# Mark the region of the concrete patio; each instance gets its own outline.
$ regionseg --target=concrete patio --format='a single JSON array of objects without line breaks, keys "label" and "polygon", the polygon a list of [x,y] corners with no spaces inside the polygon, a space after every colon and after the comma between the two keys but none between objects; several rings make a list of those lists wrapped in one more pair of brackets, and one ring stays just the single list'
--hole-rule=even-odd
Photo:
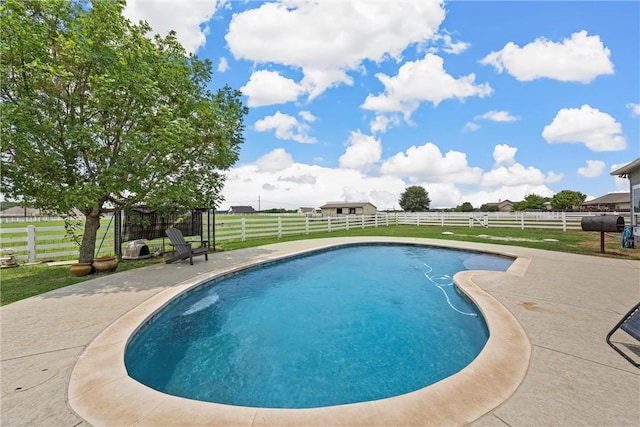
[{"label": "concrete patio", "polygon": [[[187,261],[170,265],[160,264],[101,277],[11,304],[0,309],[2,377],[1,426],[67,426],[92,425],[74,411],[69,402],[69,384],[73,369],[86,348],[107,328],[123,316],[156,295],[181,283],[193,282],[243,266],[265,261],[339,242],[382,241],[398,241],[511,254],[528,260],[522,275],[500,273],[474,276],[473,281],[500,302],[521,324],[531,344],[531,357],[525,378],[513,394],[504,402],[473,422],[476,426],[554,426],[565,425],[640,426],[640,370],[632,366],[605,343],[605,336],[627,310],[640,300],[640,261],[577,255],[509,246],[425,239],[343,238],[296,241],[227,252],[211,254],[208,262],[199,257],[191,267]],[[434,425],[454,425],[458,421],[424,417],[413,420],[411,424]],[[124,411],[128,408],[112,408],[109,410]],[[319,420],[317,424],[333,424]]]}]

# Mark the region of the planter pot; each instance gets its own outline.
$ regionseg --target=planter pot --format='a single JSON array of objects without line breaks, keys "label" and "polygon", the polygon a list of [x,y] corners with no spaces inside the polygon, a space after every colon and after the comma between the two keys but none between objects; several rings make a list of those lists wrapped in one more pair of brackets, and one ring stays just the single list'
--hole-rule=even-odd
[{"label": "planter pot", "polygon": [[92,264],[88,263],[78,263],[71,265],[70,272],[71,276],[78,277],[85,276],[91,273],[93,269]]},{"label": "planter pot", "polygon": [[115,256],[106,257],[94,258],[92,265],[95,272],[99,273],[108,272],[112,272],[116,270],[118,263],[118,261]]}]

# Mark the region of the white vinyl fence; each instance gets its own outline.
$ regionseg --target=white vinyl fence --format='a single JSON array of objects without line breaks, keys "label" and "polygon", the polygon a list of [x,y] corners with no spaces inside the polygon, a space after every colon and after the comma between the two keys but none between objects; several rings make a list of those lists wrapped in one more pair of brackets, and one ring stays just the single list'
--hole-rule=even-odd
[{"label": "white vinyl fence", "polygon": [[[375,215],[357,215],[330,217],[312,216],[260,216],[232,217],[226,216],[216,219],[214,227],[209,232],[205,218],[203,226],[203,235],[218,242],[228,240],[242,240],[263,237],[281,237],[287,235],[298,235],[373,227],[400,225],[452,227],[512,228],[529,229],[581,230],[581,217],[588,215],[601,215],[601,213],[527,212],[494,213],[424,212],[420,213],[379,213]],[[31,225],[24,227],[0,227],[0,247],[6,252],[10,248],[19,260],[30,262],[62,258],[73,259],[79,256],[79,246],[66,235],[64,227],[41,227]],[[96,256],[114,254],[114,228],[102,226],[97,233]],[[148,242],[150,247],[165,245],[161,238],[158,242]],[[628,213],[621,213],[627,225],[630,220]],[[616,214],[608,211],[609,215]]]}]

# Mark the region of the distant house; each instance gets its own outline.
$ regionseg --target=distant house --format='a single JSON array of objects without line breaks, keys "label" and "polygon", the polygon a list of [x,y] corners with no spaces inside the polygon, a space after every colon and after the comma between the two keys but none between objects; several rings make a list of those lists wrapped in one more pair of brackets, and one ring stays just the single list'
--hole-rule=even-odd
[{"label": "distant house", "polygon": [[330,202],[320,207],[323,216],[355,215],[371,215],[376,214],[377,210],[376,206],[368,202]]},{"label": "distant house", "polygon": [[584,202],[579,206],[580,209],[590,211],[597,211],[604,212],[608,211],[623,212],[630,212],[630,196],[628,192],[621,192],[619,193],[610,193],[592,200]]},{"label": "distant house", "polygon": [[512,210],[514,203],[507,199],[506,200],[497,202],[498,203],[488,203],[485,205],[490,206],[496,206],[498,211],[501,212],[509,212]]},{"label": "distant house", "polygon": [[640,157],[630,163],[610,173],[611,175],[629,179],[630,187],[630,193],[628,193],[629,210],[631,214],[631,224],[636,242],[640,241]]},{"label": "distant house", "polygon": [[33,217],[38,216],[42,214],[39,209],[21,207],[19,206],[14,206],[1,211],[0,212],[0,216],[5,217]]},{"label": "distant house", "polygon": [[228,212],[230,214],[255,214],[256,212],[252,206],[231,206]]},{"label": "distant house", "polygon": [[299,214],[308,215],[312,215],[320,212],[319,211],[317,208],[307,207],[300,207],[297,212]]}]

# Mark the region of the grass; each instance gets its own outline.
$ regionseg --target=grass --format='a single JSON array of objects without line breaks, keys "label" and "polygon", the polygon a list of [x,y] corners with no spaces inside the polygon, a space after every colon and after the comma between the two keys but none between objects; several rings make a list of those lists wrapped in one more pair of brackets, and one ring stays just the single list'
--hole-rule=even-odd
[{"label": "grass", "polygon": [[[634,260],[640,260],[640,249],[620,249],[620,234],[605,234],[605,254],[600,254],[600,233],[594,232],[552,230],[542,229],[489,228],[445,227],[402,225],[398,226],[346,230],[331,232],[314,233],[307,235],[288,235],[278,239],[274,237],[249,239],[243,242],[239,240],[217,242],[216,250],[225,251],[258,246],[272,243],[297,240],[333,237],[366,236],[382,236],[428,238],[509,245],[596,256],[603,256]],[[0,270],[0,305],[4,305],[56,289],[97,277],[93,275],[81,277],[72,277],[69,272],[69,266],[49,266],[41,264],[32,266],[23,265],[17,268],[5,269]],[[164,262],[165,258],[159,257],[145,260],[120,262],[116,272],[137,268],[155,263]],[[443,231],[453,232],[453,235],[442,235]],[[548,242],[543,239],[554,239],[558,242]],[[493,238],[483,237],[484,234]]]}]

